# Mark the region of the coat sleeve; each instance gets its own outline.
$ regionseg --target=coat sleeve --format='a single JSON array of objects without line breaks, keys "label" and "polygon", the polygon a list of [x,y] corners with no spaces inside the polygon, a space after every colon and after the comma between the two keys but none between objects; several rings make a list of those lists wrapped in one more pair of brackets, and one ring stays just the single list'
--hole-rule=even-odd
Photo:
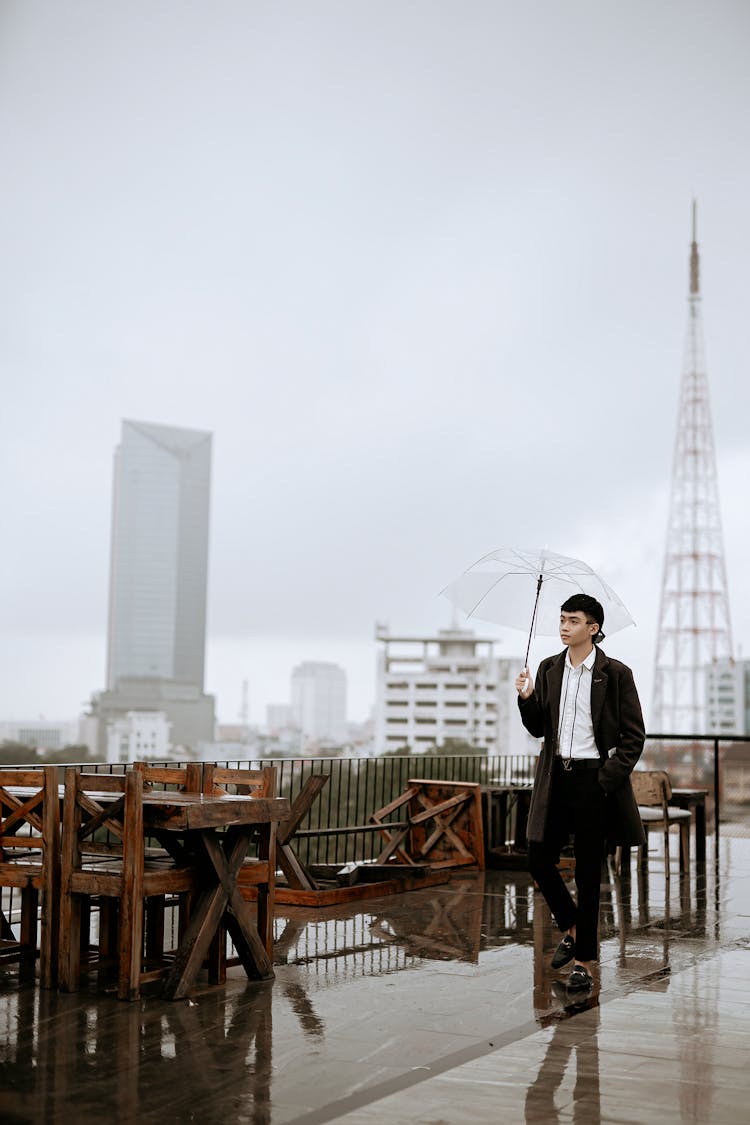
[{"label": "coat sleeve", "polygon": [[527,731],[535,738],[544,738],[544,722],[543,705],[544,685],[543,670],[544,664],[541,664],[537,674],[535,688],[531,695],[525,700],[518,696],[518,704],[522,722]]},{"label": "coat sleeve", "polygon": [[599,773],[599,780],[606,793],[610,793],[619,788],[627,779],[641,756],[645,740],[645,730],[641,707],[631,670],[623,665],[619,677],[619,738],[613,754],[609,756]]}]

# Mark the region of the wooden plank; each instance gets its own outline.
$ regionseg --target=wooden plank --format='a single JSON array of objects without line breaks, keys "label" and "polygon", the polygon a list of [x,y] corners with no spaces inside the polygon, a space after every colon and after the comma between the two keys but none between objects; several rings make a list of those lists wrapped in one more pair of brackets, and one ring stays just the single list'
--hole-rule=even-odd
[{"label": "wooden plank", "polygon": [[472,862],[474,858],[473,854],[464,844],[460,837],[452,830],[451,825],[452,820],[456,819],[461,810],[460,808],[454,808],[452,816],[446,819],[433,813],[432,818],[435,822],[435,828],[419,849],[419,854],[424,857],[442,840],[446,838],[458,853],[456,863]]},{"label": "wooden plank", "polygon": [[302,820],[329,779],[329,775],[321,774],[314,774],[307,778],[300,792],[292,803],[288,817],[279,826],[277,836],[277,842],[280,846],[288,844],[295,834]]},{"label": "wooden plank", "polygon": [[382,864],[365,862],[356,865],[359,883],[364,882],[368,883],[395,879],[399,881],[422,881],[432,872],[431,865],[415,863],[409,866],[393,863]]},{"label": "wooden plank", "polygon": [[277,848],[278,862],[288,881],[289,885],[301,890],[314,890],[317,885],[305,866],[298,858],[290,844],[285,844]]},{"label": "wooden plank", "polygon": [[410,826],[401,829],[392,837],[384,826],[381,831],[387,843],[376,858],[376,863],[383,864],[395,854],[397,854],[401,862],[407,865],[413,865],[415,861],[401,845],[408,836],[410,832]]},{"label": "wooden plank", "polygon": [[72,766],[65,769],[61,866],[61,894],[59,916],[58,983],[63,991],[72,992],[77,990],[80,978],[81,908],[81,899],[71,893],[71,880],[74,866],[80,859],[78,832],[80,825],[81,810],[76,801],[77,781],[77,772]]},{"label": "wooden plank", "polygon": [[[388,804],[371,815],[369,819],[370,823],[380,824],[385,817],[408,802],[417,792],[417,788],[409,788],[403,793]],[[414,786],[413,781],[408,784]]]},{"label": "wooden plank", "polygon": [[314,890],[317,885],[315,880],[304,863],[299,858],[293,848],[291,842],[304,816],[308,814],[313,803],[329,779],[329,775],[321,774],[312,774],[305,782],[300,792],[292,803],[289,815],[278,827],[276,835],[276,852],[278,863],[285,875],[290,886],[303,890]]},{"label": "wooden plank", "polygon": [[445,812],[464,804],[473,797],[471,793],[466,792],[434,805],[429,804],[423,794],[417,794],[419,800],[424,805],[425,811],[421,813],[414,814],[410,818],[412,824],[419,824],[432,817],[436,818]]},{"label": "wooden plank", "polygon": [[118,998],[125,1000],[136,1000],[139,996],[143,938],[144,911],[142,882],[145,842],[143,823],[143,774],[133,769],[126,774],[126,798],[128,817],[124,825],[122,886],[120,892],[120,912],[118,966]]},{"label": "wooden plank", "polygon": [[450,873],[443,871],[433,871],[422,877],[388,879],[381,882],[359,883],[350,887],[323,887],[316,891],[303,891],[276,885],[276,905],[295,905],[305,907],[316,908],[384,897],[445,883],[450,881]]},{"label": "wooden plank", "polygon": [[143,795],[144,823],[147,829],[161,829],[175,831],[189,831],[258,823],[266,823],[270,820],[283,821],[289,814],[291,805],[287,797],[266,798],[241,795],[207,795],[199,793],[151,791]]}]

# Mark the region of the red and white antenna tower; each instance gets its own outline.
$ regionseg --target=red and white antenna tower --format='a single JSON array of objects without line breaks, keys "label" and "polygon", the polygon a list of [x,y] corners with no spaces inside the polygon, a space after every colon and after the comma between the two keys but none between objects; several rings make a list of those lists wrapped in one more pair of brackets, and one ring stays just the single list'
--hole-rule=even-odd
[{"label": "red and white antenna tower", "polygon": [[653,712],[650,727],[656,733],[703,734],[706,728],[705,667],[718,659],[732,659],[733,650],[708,383],[705,367],[700,309],[699,258],[696,236],[696,205],[693,201],[687,336],[674,455],[655,665]]}]

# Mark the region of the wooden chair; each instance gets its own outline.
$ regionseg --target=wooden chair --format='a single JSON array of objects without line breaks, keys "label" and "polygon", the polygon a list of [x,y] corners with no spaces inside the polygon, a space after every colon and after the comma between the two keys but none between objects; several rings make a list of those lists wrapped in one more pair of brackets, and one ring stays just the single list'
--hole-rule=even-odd
[{"label": "wooden chair", "polygon": [[[679,858],[681,871],[689,871],[689,844],[691,815],[689,810],[672,807],[669,803],[672,794],[669,776],[665,771],[650,771],[635,769],[631,775],[631,782],[635,798],[647,838],[653,829],[662,829],[664,839],[665,875],[669,879],[670,864],[669,828],[673,825],[678,825],[680,832],[680,849]],[[645,866],[647,847],[640,849],[639,862],[641,867]]]},{"label": "wooden chair", "polygon": [[[147,854],[143,815],[144,769],[131,769],[124,775],[84,774],[75,766],[65,770],[61,872],[59,982],[62,991],[77,991],[82,969],[101,968],[110,956],[116,961],[119,999],[138,999],[142,984],[163,977],[170,968],[170,957],[146,934],[144,902],[155,897],[161,907],[166,896],[187,895],[197,887],[197,874],[192,866],[178,864],[163,851],[151,859]],[[100,902],[98,949],[89,948],[87,919],[92,901]]]},{"label": "wooden chair", "polygon": [[[19,940],[15,935],[9,919],[0,910],[0,963],[15,961],[34,963],[38,952],[41,984],[44,988],[53,987],[57,979],[57,956],[60,861],[60,824],[57,768],[50,766],[36,769],[0,769],[0,887],[20,891],[21,911]],[[23,788],[23,792],[13,791],[17,787]],[[39,921],[41,897],[41,926]]]},{"label": "wooden chair", "polygon": [[[175,938],[178,943],[185,931],[190,914],[190,894],[184,894],[168,899],[166,895],[149,897],[145,903],[146,958],[150,961],[158,961],[164,949],[167,913],[168,905],[176,906],[177,925]],[[146,762],[137,761],[131,766],[142,773],[144,792],[148,790],[167,790],[201,793],[203,766],[199,762],[170,766],[156,765]],[[171,859],[179,865],[183,862],[180,852],[174,850],[175,842],[169,833],[160,841],[146,838],[146,857],[152,866],[159,859],[169,863]],[[166,849],[165,843],[173,848],[172,854]]]},{"label": "wooden chair", "polygon": [[[258,836],[256,856],[246,856],[239,873],[237,883],[244,900],[257,902],[257,928],[269,958],[273,957],[274,922],[276,875],[276,824],[272,823]],[[272,766],[257,770],[242,768],[227,768],[208,763],[203,766],[203,792],[215,794],[230,793],[272,798],[277,796],[277,768]],[[212,951],[209,968],[212,981],[223,982],[226,974],[226,935],[221,928]]]},{"label": "wooden chair", "polygon": [[201,792],[203,767],[201,762],[190,763],[185,766],[161,766],[139,761],[132,764],[132,768],[141,772],[144,783],[144,789],[172,789],[176,791]]}]

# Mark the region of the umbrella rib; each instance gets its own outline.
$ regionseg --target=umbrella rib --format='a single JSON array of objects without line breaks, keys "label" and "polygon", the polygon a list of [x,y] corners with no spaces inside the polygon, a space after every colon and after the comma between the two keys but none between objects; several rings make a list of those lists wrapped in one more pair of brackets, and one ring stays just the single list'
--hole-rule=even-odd
[{"label": "umbrella rib", "polygon": [[[506,578],[512,576],[520,576],[522,577],[528,573],[527,571],[509,571],[504,574],[499,576],[492,584],[482,595],[472,608],[466,615],[471,617],[476,610],[500,582]],[[472,568],[464,573],[468,574]]]}]

